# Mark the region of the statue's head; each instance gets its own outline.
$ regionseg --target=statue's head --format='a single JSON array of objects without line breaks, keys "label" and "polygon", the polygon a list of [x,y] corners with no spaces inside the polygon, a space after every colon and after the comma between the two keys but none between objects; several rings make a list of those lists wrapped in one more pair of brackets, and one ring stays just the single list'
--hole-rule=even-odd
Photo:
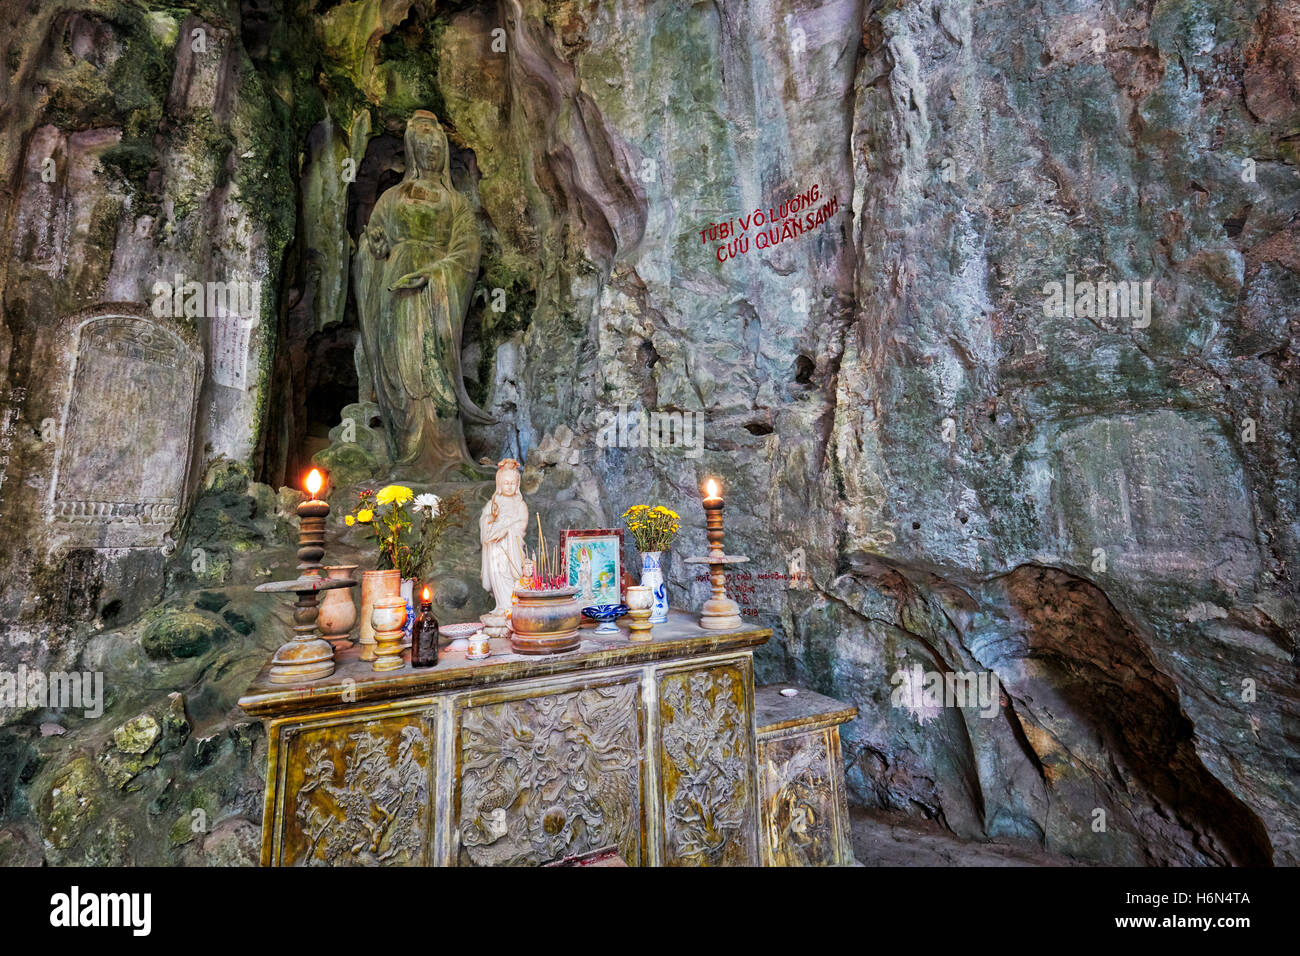
[{"label": "statue's head", "polygon": [[421,174],[430,175],[436,178],[445,178],[449,170],[449,157],[446,137],[435,114],[425,110],[416,110],[408,122],[405,134],[405,146],[408,171],[407,175],[412,177]]},{"label": "statue's head", "polygon": [[495,482],[497,493],[507,496],[513,496],[519,492],[520,476],[519,463],[513,459],[503,459],[498,465]]}]

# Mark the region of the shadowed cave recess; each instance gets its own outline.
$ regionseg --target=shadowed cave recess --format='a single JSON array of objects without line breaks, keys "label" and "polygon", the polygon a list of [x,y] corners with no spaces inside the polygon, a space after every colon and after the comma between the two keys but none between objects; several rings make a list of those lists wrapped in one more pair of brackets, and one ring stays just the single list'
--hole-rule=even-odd
[{"label": "shadowed cave recess", "polygon": [[[292,575],[302,472],[317,463],[331,474],[333,560],[361,554],[364,538],[338,521],[361,489],[400,476],[361,337],[352,262],[375,203],[407,170],[403,130],[415,109],[434,112],[449,138],[451,182],[471,205],[483,247],[459,357],[467,394],[496,421],[464,428],[471,459],[519,458],[525,494],[545,496],[554,527],[612,528],[635,502],[682,502],[682,557],[705,540],[698,488],[706,475],[726,476],[728,549],[750,557],[752,618],[775,632],[756,652],[757,682],[792,681],[860,708],[841,732],[853,811],[1074,862],[1151,865],[1294,865],[1300,861],[1300,615],[1297,610],[1300,275],[1300,5],[1290,0],[915,2],[435,0],[19,0],[0,10],[0,194],[6,206],[0,263],[0,670],[103,672],[103,715],[31,705],[0,709],[0,864],[256,864],[268,746],[263,729],[234,703],[283,638],[284,602],[252,587]],[[783,204],[813,188],[834,213],[791,240],[734,250],[710,227]],[[702,415],[702,447],[605,447],[599,424],[625,409]],[[178,281],[252,283],[248,317],[170,315],[156,288]],[[465,617],[487,609],[469,531],[438,571],[437,606]],[[1135,315],[1049,307],[1049,285],[1129,282]],[[983,675],[995,692],[983,706],[950,706],[927,695],[952,674]],[[709,589],[673,552],[665,569],[673,607],[697,609]],[[120,370],[112,336],[128,334],[168,370],[146,381]],[[130,485],[144,510],[107,522],[116,487]]]}]

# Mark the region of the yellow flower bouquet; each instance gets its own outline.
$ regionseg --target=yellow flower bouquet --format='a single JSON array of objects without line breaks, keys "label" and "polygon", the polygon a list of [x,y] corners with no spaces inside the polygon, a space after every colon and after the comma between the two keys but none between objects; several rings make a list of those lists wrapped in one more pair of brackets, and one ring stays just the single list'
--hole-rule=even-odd
[{"label": "yellow flower bouquet", "polygon": [[463,502],[459,493],[441,497],[431,494],[415,495],[412,489],[404,485],[390,484],[376,492],[370,488],[361,492],[356,508],[343,519],[348,526],[369,525],[379,551],[378,570],[397,569],[403,578],[427,578],[434,551],[440,538],[450,527],[459,526],[464,512]]},{"label": "yellow flower bouquet", "polygon": [[668,549],[680,528],[680,516],[675,512],[663,506],[634,505],[621,515],[639,550],[643,553],[660,552]]}]

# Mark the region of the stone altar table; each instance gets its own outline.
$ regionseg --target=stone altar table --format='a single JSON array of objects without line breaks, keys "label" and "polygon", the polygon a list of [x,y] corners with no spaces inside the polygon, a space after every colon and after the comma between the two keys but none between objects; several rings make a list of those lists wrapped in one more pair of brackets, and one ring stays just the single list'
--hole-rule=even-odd
[{"label": "stone altar table", "polygon": [[803,688],[791,697],[781,693],[791,685],[779,684],[755,688],[755,712],[760,770],[762,861],[765,866],[842,866],[854,864],[839,726],[857,716],[858,708]]},{"label": "stone altar table", "polygon": [[531,658],[510,653],[508,640],[493,640],[491,658],[469,662],[462,651],[442,650],[437,667],[376,672],[352,650],[339,653],[334,675],[301,685],[271,685],[265,668],[240,701],[240,707],[266,724],[269,742],[262,865],[537,865],[613,845],[631,865],[757,865],[772,857],[761,846],[760,789],[754,706],[752,649],[769,638],[772,630],[751,625],[717,632],[700,628],[694,616],[674,611],[649,642],[629,642],[626,629],[606,637],[584,628],[578,651]]}]

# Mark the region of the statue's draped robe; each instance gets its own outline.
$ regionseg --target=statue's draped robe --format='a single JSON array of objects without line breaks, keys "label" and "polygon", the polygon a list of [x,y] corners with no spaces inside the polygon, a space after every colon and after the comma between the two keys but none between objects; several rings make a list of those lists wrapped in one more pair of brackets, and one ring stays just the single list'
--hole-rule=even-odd
[{"label": "statue's draped robe", "polygon": [[[508,496],[496,494],[485,506],[480,516],[480,526],[482,587],[494,595],[496,603],[495,611],[510,611],[512,592],[523,573],[522,563],[528,518],[527,506],[520,495]],[[498,516],[492,521],[491,511],[494,501],[498,506]],[[488,539],[502,532],[506,534],[500,541],[492,541]]]},{"label": "statue's draped robe", "polygon": [[[356,256],[356,291],[364,345],[374,381],[378,402],[388,419],[395,459],[404,463],[419,462],[436,475],[460,463],[469,462],[459,415],[489,421],[465,394],[460,361],[462,327],[479,264],[480,244],[474,213],[467,200],[450,187],[448,176],[441,183],[413,177],[384,192],[376,203]],[[389,290],[404,275],[432,268],[431,277],[423,288]],[[384,240],[376,245],[367,234],[373,226],[383,231]]]}]

